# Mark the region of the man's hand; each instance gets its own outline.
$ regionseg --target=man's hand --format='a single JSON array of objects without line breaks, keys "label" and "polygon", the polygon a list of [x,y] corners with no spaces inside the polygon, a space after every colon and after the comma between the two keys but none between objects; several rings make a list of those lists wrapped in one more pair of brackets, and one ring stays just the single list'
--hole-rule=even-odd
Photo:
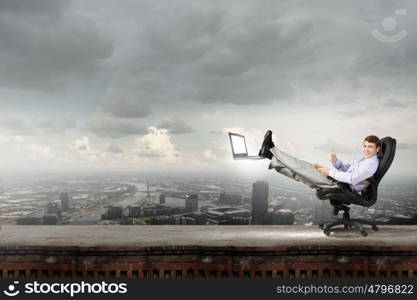
[{"label": "man's hand", "polygon": [[329,154],[329,159],[331,163],[335,163],[337,160],[336,154],[334,150],[332,150]]},{"label": "man's hand", "polygon": [[321,167],[323,168],[319,168],[318,170],[322,175],[326,177],[329,176],[329,169],[326,167]]}]

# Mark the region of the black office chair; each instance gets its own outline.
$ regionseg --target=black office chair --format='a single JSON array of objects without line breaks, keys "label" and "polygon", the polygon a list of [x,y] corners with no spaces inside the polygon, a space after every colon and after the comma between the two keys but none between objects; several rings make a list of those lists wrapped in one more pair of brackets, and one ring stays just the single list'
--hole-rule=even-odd
[{"label": "black office chair", "polygon": [[330,220],[318,225],[323,229],[324,234],[330,235],[332,227],[343,224],[345,229],[353,226],[358,229],[363,236],[367,236],[367,233],[363,224],[371,225],[373,230],[377,231],[379,229],[373,221],[357,219],[350,219],[349,210],[351,209],[346,204],[354,204],[369,207],[375,203],[377,199],[377,192],[379,183],[391,165],[395,155],[396,145],[396,140],[390,137],[381,138],[381,148],[377,155],[379,161],[379,165],[376,172],[372,177],[367,179],[370,183],[366,190],[360,194],[352,190],[349,184],[338,182],[338,188],[322,188],[318,189],[316,194],[319,199],[324,200],[330,200],[330,202],[334,207],[333,214],[337,216],[340,210],[344,211],[342,219]]}]

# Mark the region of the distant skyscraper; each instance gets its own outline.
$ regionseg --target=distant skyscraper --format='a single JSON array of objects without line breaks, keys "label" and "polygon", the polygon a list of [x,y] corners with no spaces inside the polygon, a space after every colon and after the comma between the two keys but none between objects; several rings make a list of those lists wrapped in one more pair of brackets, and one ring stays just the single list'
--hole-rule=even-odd
[{"label": "distant skyscraper", "polygon": [[252,202],[252,224],[257,225],[262,224],[263,220],[267,213],[268,209],[268,199],[269,187],[267,182],[262,181],[258,181],[253,183]]},{"label": "distant skyscraper", "polygon": [[185,208],[186,212],[190,212],[197,211],[198,209],[198,195],[196,194],[192,194],[186,199],[185,204]]},{"label": "distant skyscraper", "polygon": [[166,203],[166,198],[165,194],[160,194],[159,197],[159,204],[161,204],[161,205]]},{"label": "distant skyscraper", "polygon": [[123,208],[120,206],[113,206],[109,207],[106,214],[105,214],[103,219],[118,219],[122,217],[123,215]]},{"label": "distant skyscraper", "polygon": [[149,181],[148,179],[147,182],[147,197],[150,198],[151,194],[150,195]]},{"label": "distant skyscraper", "polygon": [[68,193],[69,192],[64,192],[60,194],[61,205],[62,207],[62,211],[66,211],[70,210],[70,197]]},{"label": "distant skyscraper", "polygon": [[263,216],[263,218],[261,224],[264,225],[274,225],[275,216],[275,212],[269,211]]},{"label": "distant skyscraper", "polygon": [[55,214],[60,220],[62,217],[62,209],[60,201],[56,200],[54,201],[48,202],[46,209],[46,214]]},{"label": "distant skyscraper", "polygon": [[56,214],[47,214],[42,217],[42,224],[45,225],[57,225],[58,223],[58,218]]},{"label": "distant skyscraper", "polygon": [[16,219],[16,224],[21,225],[41,225],[42,223],[42,218],[40,217],[21,217]]},{"label": "distant skyscraper", "polygon": [[138,218],[141,216],[141,206],[130,206],[129,209],[129,217]]},{"label": "distant skyscraper", "polygon": [[62,209],[60,203],[57,201],[50,201],[52,202],[48,202],[47,207],[47,214],[55,214],[60,213]]}]

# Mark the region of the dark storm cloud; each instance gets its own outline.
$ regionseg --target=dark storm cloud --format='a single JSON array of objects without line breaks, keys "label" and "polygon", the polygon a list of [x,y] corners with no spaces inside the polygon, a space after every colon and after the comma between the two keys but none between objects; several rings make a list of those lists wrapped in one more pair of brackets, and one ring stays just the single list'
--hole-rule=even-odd
[{"label": "dark storm cloud", "polygon": [[174,134],[175,135],[180,134],[184,134],[193,132],[193,128],[188,124],[184,121],[176,117],[171,118],[173,119],[162,121],[157,127],[159,128],[163,128],[168,130],[170,134]]},{"label": "dark storm cloud", "polygon": [[111,115],[106,113],[99,112],[94,114],[92,118],[86,122],[86,129],[92,132],[98,136],[103,137],[118,138],[129,135],[136,135],[143,134],[148,132],[147,128],[140,123],[139,123],[137,119],[129,119],[117,118]]},{"label": "dark storm cloud", "polygon": [[[417,57],[411,49],[415,49],[417,43],[413,41],[413,37],[409,36],[404,41],[404,45],[399,45],[395,48],[383,47],[380,45],[373,45],[370,52],[364,52],[359,55],[354,62],[352,69],[355,73],[365,77],[371,77],[372,81],[376,81],[373,85],[379,89],[383,90],[395,87],[405,87],[410,84],[410,79],[417,79]],[[392,81],[387,80],[389,77]]]},{"label": "dark storm cloud", "polygon": [[[417,34],[411,31],[413,23],[408,16],[398,17],[398,25],[408,27],[410,32],[405,40],[395,45],[382,43],[374,38],[371,33],[373,29],[381,29],[384,18],[394,13],[396,6],[389,1],[377,1],[367,6],[358,1],[353,5],[322,1],[317,5],[308,1],[301,1],[303,5],[289,1],[233,2],[214,2],[208,3],[196,1],[190,6],[181,1],[171,1],[163,6],[145,1],[147,14],[137,18],[138,30],[132,54],[126,57],[117,75],[113,79],[102,109],[119,117],[147,117],[158,105],[173,110],[175,103],[192,103],[218,106],[226,104],[243,105],[260,105],[275,102],[287,103],[293,100],[298,89],[324,91],[336,81],[344,82],[350,89],[369,88],[377,92],[402,87],[414,90],[413,78],[417,73],[415,49]],[[404,9],[411,9],[411,2],[405,1]],[[119,100],[126,104],[118,107]]]},{"label": "dark storm cloud", "polygon": [[31,0],[21,0],[17,1],[13,0],[0,0],[0,12],[5,13],[9,13],[25,15],[40,15],[57,16],[61,15],[64,10],[70,6],[71,0],[39,0],[35,1]]},{"label": "dark storm cloud", "polygon": [[[380,1],[372,3],[374,4],[363,10],[356,9],[358,19],[368,22],[370,30],[376,30],[383,35],[389,37],[395,36],[404,31],[408,32],[406,36],[394,43],[387,43],[374,38],[365,42],[357,53],[355,58],[352,62],[351,70],[356,76],[360,76],[359,80],[365,83],[370,87],[378,91],[400,90],[415,93],[417,90],[414,83],[417,79],[417,55],[415,50],[417,46],[417,32],[414,30],[415,26],[415,21],[414,14],[417,8],[415,1]],[[384,24],[388,19],[394,22],[392,31],[387,30]],[[403,9],[405,14],[396,14],[396,9]]]},{"label": "dark storm cloud", "polygon": [[59,134],[65,133],[66,130],[75,128],[76,126],[76,122],[74,118],[71,114],[66,114],[62,116],[54,116],[38,118],[33,121],[34,126],[45,131],[46,133]]},{"label": "dark storm cloud", "polygon": [[[148,23],[145,18],[138,21],[140,29],[137,39],[136,49],[131,57],[126,57],[125,65],[114,78],[103,106],[103,110],[116,116],[129,117],[142,117],[149,114],[150,108],[145,105],[171,105],[176,102],[192,102],[218,105],[228,103],[243,105],[270,103],[277,100],[284,101],[293,91],[291,82],[299,69],[314,61],[318,51],[316,42],[312,38],[316,33],[317,25],[315,20],[300,20],[294,21],[281,18],[279,14],[265,14],[265,7],[260,6],[235,16],[225,7],[214,5],[208,9],[202,8],[198,4],[191,6],[176,6],[170,2],[165,8],[158,8],[159,17]],[[128,109],[118,104],[121,99]]]},{"label": "dark storm cloud", "polygon": [[[97,114],[90,119],[87,127],[101,137],[115,137],[146,132],[142,125],[137,125],[137,119],[156,116],[163,109],[163,115],[173,115],[180,106],[183,115],[192,110],[202,112],[208,107],[212,109],[240,106],[260,106],[274,102],[285,105],[297,99],[299,93],[311,92],[314,96],[333,88],[337,82],[346,87],[346,98],[350,98],[349,91],[364,89],[381,96],[381,102],[375,105],[396,105],[400,110],[402,101],[388,104],[385,92],[414,92],[417,70],[417,39],[412,12],[417,10],[415,2],[372,1],[368,3],[357,1],[347,3],[323,0],[318,3],[309,1],[192,1],[175,0],[163,2],[147,1],[34,1],[9,1],[0,1],[0,86],[56,91],[89,78],[106,77],[101,86],[85,86],[101,95],[93,100],[100,103]],[[394,33],[404,28],[408,30],[407,38],[395,44],[382,43],[372,36],[371,31],[377,29],[381,31],[384,18],[393,14],[396,8],[408,9],[408,15],[395,17],[398,21],[398,27]],[[335,114],[345,118],[364,116],[358,100],[348,112],[336,107]],[[107,72],[100,72],[104,66]]]},{"label": "dark storm cloud", "polygon": [[83,80],[95,75],[96,71],[100,66],[101,61],[107,59],[112,54],[113,46],[110,40],[101,34],[92,21],[87,17],[73,14],[68,10],[70,1],[0,1],[0,86],[31,89],[46,91],[56,91],[74,82],[79,83]]}]

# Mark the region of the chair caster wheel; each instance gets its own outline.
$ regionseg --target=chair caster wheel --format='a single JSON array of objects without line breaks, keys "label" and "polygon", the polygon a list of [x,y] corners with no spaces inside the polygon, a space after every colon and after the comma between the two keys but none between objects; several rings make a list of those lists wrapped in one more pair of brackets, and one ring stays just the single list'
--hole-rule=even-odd
[{"label": "chair caster wheel", "polygon": [[378,231],[378,227],[375,225],[373,227],[372,225],[372,229],[375,231]]},{"label": "chair caster wheel", "polygon": [[365,231],[361,231],[361,235],[364,237],[365,237],[369,234]]},{"label": "chair caster wheel", "polygon": [[330,234],[330,230],[326,229],[327,230],[323,230],[323,233],[327,236],[331,235]]},{"label": "chair caster wheel", "polygon": [[325,224],[319,224],[319,228],[322,229],[323,229],[324,225]]}]

